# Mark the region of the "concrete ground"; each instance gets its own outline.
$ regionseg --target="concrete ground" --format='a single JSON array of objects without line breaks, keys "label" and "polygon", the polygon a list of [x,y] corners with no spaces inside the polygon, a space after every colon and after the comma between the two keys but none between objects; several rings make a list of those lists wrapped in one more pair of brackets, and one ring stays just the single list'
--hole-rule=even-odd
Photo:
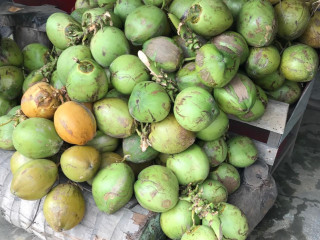
[{"label": "concrete ground", "polygon": [[[320,140],[320,81],[315,84],[312,96],[302,122],[297,140],[293,151],[292,158],[285,158],[274,173],[274,177],[278,185],[279,195],[274,206],[248,238],[250,240],[320,240]],[[0,214],[0,240],[39,240],[37,237],[13,226],[4,220]]]}]

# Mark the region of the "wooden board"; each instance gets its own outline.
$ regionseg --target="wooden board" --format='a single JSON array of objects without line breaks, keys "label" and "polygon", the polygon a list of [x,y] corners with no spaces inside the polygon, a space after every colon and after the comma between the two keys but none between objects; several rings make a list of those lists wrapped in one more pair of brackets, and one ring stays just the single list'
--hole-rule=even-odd
[{"label": "wooden board", "polygon": [[5,219],[12,224],[36,235],[41,239],[68,240],[134,240],[138,239],[143,240],[155,239],[160,240],[166,238],[161,230],[159,220],[159,214],[153,213],[143,208],[133,199],[124,207],[114,214],[109,215],[98,210],[94,202],[92,195],[89,191],[83,191],[86,204],[86,213],[84,218],[81,223],[72,229],[61,233],[54,232],[46,222],[42,210],[43,200],[31,201],[21,200],[10,193],[10,186],[12,175],[9,169],[10,159],[13,152],[0,150],[0,208]]}]

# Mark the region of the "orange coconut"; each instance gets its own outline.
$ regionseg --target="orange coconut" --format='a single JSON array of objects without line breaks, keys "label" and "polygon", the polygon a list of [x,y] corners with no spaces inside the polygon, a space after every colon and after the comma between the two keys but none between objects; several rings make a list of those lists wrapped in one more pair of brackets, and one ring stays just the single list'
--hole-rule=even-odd
[{"label": "orange coconut", "polygon": [[52,87],[49,83],[45,82],[39,82],[29,88],[23,95],[21,101],[21,109],[26,116],[30,118],[34,117],[38,117],[50,119],[53,117],[56,110],[61,103],[56,89]]},{"label": "orange coconut", "polygon": [[65,141],[72,144],[80,145],[84,145],[94,137],[96,133],[96,121],[91,111],[86,107],[82,104],[72,101],[61,104],[57,110],[54,115],[54,125],[57,132],[60,137]]}]

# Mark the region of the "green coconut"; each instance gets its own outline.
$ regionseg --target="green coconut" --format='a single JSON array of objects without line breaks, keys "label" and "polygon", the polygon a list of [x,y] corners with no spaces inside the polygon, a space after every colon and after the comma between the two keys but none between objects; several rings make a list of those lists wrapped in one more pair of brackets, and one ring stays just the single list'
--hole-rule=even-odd
[{"label": "green coconut", "polygon": [[239,58],[240,56],[240,64],[244,63],[248,57],[249,55],[249,49],[245,39],[242,35],[236,32],[231,31],[227,31],[211,39],[211,43],[213,43],[219,50],[224,51],[222,50],[229,52],[231,55],[231,53],[235,53]]},{"label": "green coconut", "polygon": [[199,184],[199,192],[201,192],[201,199],[203,199],[207,201],[216,205],[217,204],[221,202],[226,202],[228,198],[228,192],[225,186],[220,182],[216,180],[208,179],[203,182],[204,183]]},{"label": "green coconut", "polygon": [[71,100],[79,102],[95,102],[99,100],[105,96],[108,90],[108,79],[106,74],[104,70],[98,63],[91,59],[84,59],[74,64],[69,73],[66,80],[66,88],[69,96]]},{"label": "green coconut", "polygon": [[144,81],[149,81],[150,77],[144,64],[140,60],[137,56],[133,55],[123,55],[118,57],[112,62],[110,66],[111,78],[112,86],[119,92],[126,95],[130,95],[133,89],[137,83]]},{"label": "green coconut", "polygon": [[0,41],[0,67],[3,66],[14,66],[18,67],[22,66],[23,62],[23,56],[21,51],[19,47],[15,41],[9,38],[2,38]]},{"label": "green coconut", "polygon": [[58,73],[56,69],[52,74],[51,77],[50,81],[50,85],[51,85],[56,89],[63,89],[61,88],[65,87],[65,82],[64,84],[58,75]]},{"label": "green coconut", "polygon": [[176,119],[182,127],[190,131],[200,131],[207,127],[212,123],[219,113],[219,108],[218,108],[212,95],[202,88],[198,87],[190,87],[181,91],[177,96],[175,100],[174,109],[174,114]]},{"label": "green coconut", "polygon": [[11,100],[17,98],[21,93],[24,77],[22,70],[20,68],[13,66],[3,66],[1,67],[0,68],[0,96],[9,100]]},{"label": "green coconut", "polygon": [[36,159],[29,158],[24,156],[20,153],[17,150],[12,156],[10,160],[10,169],[12,174],[13,174],[22,166],[26,163],[32,161]]},{"label": "green coconut", "polygon": [[253,83],[251,79],[244,75],[238,73],[225,87],[221,88],[215,88],[213,92],[214,93],[214,97],[218,104],[221,109],[226,113],[237,115],[243,115],[247,113],[251,109],[254,104],[256,100],[256,96],[257,96],[255,84]]},{"label": "green coconut", "polygon": [[134,174],[131,168],[127,164],[123,163],[114,163],[99,171],[93,181],[92,186],[92,192],[94,200],[97,206],[100,210],[109,214],[113,214],[129,202],[133,194]]},{"label": "green coconut", "polygon": [[232,14],[234,19],[238,19],[237,18],[242,7],[248,0],[223,0],[223,1],[227,6],[230,10]]},{"label": "green coconut", "polygon": [[13,146],[14,144],[15,149],[25,156],[31,158],[43,158],[50,157],[56,154],[60,149],[63,143],[63,141],[59,136],[55,130],[54,123],[50,120],[42,118],[30,118],[23,121],[18,126],[14,128],[12,136]]},{"label": "green coconut", "polygon": [[134,9],[127,17],[125,23],[125,34],[127,39],[131,41],[133,45],[142,45],[146,41],[154,37],[167,35],[166,34],[168,27],[168,22],[166,14],[160,9],[155,6],[151,5],[144,5]]},{"label": "green coconut", "polygon": [[174,40],[168,37],[161,36],[152,38],[143,43],[143,51],[149,59],[155,62],[156,66],[161,69],[165,72],[169,73],[174,72],[179,69],[182,63],[183,59],[183,53],[181,48],[176,44]]},{"label": "green coconut", "polygon": [[135,163],[141,163],[149,161],[154,159],[158,156],[159,152],[155,150],[151,147],[150,146],[143,152],[140,146],[141,140],[140,136],[138,134],[134,134],[129,137],[124,139],[123,138],[122,147],[123,151],[123,155],[126,156],[126,160]]},{"label": "green coconut", "polygon": [[57,69],[58,75],[63,84],[66,84],[66,81],[69,73],[74,65],[75,65],[77,61],[80,61],[86,59],[90,59],[92,58],[91,54],[90,49],[88,46],[82,45],[78,45],[74,46],[71,46],[64,50],[59,57],[57,63]]},{"label": "green coconut", "polygon": [[165,212],[173,208],[177,203],[179,199],[179,185],[178,180],[174,173],[169,169],[163,166],[157,165],[153,165],[142,170],[138,176],[138,180],[134,183],[134,189],[135,195],[140,205],[146,209],[155,212]]},{"label": "green coconut", "polygon": [[58,168],[54,162],[49,160],[43,159],[35,159],[37,160],[30,161],[24,164],[13,174],[13,178],[11,183],[10,190],[12,194],[22,199],[27,200],[36,200],[41,198],[45,196],[50,190],[50,189],[56,180],[58,176]]},{"label": "green coconut", "polygon": [[212,88],[209,87],[204,84],[203,84],[197,71],[196,72],[196,67],[195,62],[190,62],[186,64],[181,68],[180,68],[176,74],[176,82],[180,91],[184,90],[185,88],[192,87],[200,87],[210,92],[212,91]]},{"label": "green coconut", "polygon": [[300,42],[314,48],[320,48],[320,23],[319,25],[320,19],[320,11],[315,11],[313,15],[308,23],[308,25],[306,29],[301,36],[300,35],[299,42]]},{"label": "green coconut", "polygon": [[195,226],[191,231],[187,232],[185,232],[181,239],[182,240],[218,240],[214,232],[210,227],[202,225],[197,225],[199,226]]},{"label": "green coconut", "polygon": [[13,118],[13,116],[5,115],[1,116],[0,117],[0,149],[7,150],[14,150],[15,148],[13,144],[12,136],[16,123]]},{"label": "green coconut", "polygon": [[190,28],[196,33],[202,36],[207,37],[212,37],[221,33],[228,29],[232,25],[233,21],[232,13],[222,0],[217,0],[213,1],[209,0],[197,0],[192,3],[191,9],[190,7],[187,18],[187,23]]},{"label": "green coconut", "polygon": [[49,48],[39,43],[31,43],[24,47],[22,51],[23,57],[23,62],[24,68],[28,71],[32,71],[38,69],[42,67],[50,61],[50,52]]},{"label": "green coconut", "polygon": [[46,32],[49,39],[52,44],[59,49],[63,50],[70,46],[75,45],[79,43],[81,39],[83,34],[81,26],[81,24],[79,23],[69,15],[65,13],[60,12],[56,12],[49,16],[46,23]]},{"label": "green coconut", "polygon": [[227,115],[221,110],[220,111],[220,112],[216,119],[206,128],[196,133],[197,138],[202,140],[205,141],[213,141],[218,139],[224,135],[227,131],[229,127],[229,120]]},{"label": "green coconut", "polygon": [[76,0],[75,5],[75,9],[87,8],[91,8],[99,6],[98,5],[97,0]]},{"label": "green coconut", "polygon": [[[160,220],[160,225],[162,230],[166,235],[168,237],[171,239],[180,239],[184,233],[190,230],[193,225],[192,212],[191,210],[192,204],[188,202],[183,200],[179,200],[175,207],[165,212],[161,213]],[[196,215],[195,214],[194,219],[195,224],[200,224],[200,220],[198,216]]]},{"label": "green coconut", "polygon": [[124,23],[127,17],[132,11],[138,7],[142,6],[144,4],[140,1],[142,0],[117,0],[114,9],[114,13],[120,17]]},{"label": "green coconut", "polygon": [[254,79],[255,84],[259,86],[263,89],[268,91],[272,91],[277,89],[281,87],[284,83],[285,82],[285,78],[279,70],[279,69],[274,72],[270,74],[268,74],[260,78],[258,78]]},{"label": "green coconut", "polygon": [[232,194],[234,192],[239,188],[240,184],[240,175],[238,171],[233,165],[223,162],[218,166],[209,174],[208,178],[213,180],[217,180],[220,182],[227,188],[228,194]]},{"label": "green coconut", "polygon": [[272,46],[269,46],[265,47],[261,47],[259,48],[253,47],[250,49],[250,53],[247,59],[246,64],[246,71],[249,77],[255,79],[263,77],[276,71],[278,68],[280,64],[280,54],[276,47]]},{"label": "green coconut", "polygon": [[127,104],[124,100],[117,98],[105,98],[94,103],[94,113],[97,123],[98,128],[104,133],[112,137],[119,138],[125,138],[131,136],[135,132],[136,126],[134,120],[130,114],[129,109]]},{"label": "green coconut", "polygon": [[310,13],[308,7],[304,1],[296,0],[283,0],[274,7],[278,23],[278,36],[289,41],[293,40],[301,36],[306,29],[310,20]]},{"label": "green coconut", "polygon": [[228,149],[228,158],[227,162],[231,164],[236,167],[243,168],[247,167],[251,165],[257,160],[258,156],[258,151],[252,140],[249,137],[245,136],[235,136],[227,141]]},{"label": "green coconut", "polygon": [[268,0],[249,0],[245,3],[244,3],[239,13],[237,21],[237,32],[241,34],[247,41],[248,45],[256,47],[268,46],[274,39],[276,35],[277,31],[277,26],[276,15],[272,5]]},{"label": "green coconut", "polygon": [[11,105],[11,101],[1,96],[0,97],[0,117],[6,115],[9,110],[10,109],[12,104]]},{"label": "green coconut", "polygon": [[81,189],[77,186],[73,184],[69,183],[60,184],[53,188],[50,192],[46,197],[44,201],[43,208],[43,214],[46,221],[51,228],[57,232],[60,232],[72,229],[81,222],[85,214],[86,207],[85,200],[82,193]]},{"label": "green coconut", "polygon": [[41,81],[45,81],[46,79],[42,72],[38,69],[36,70],[34,70],[27,75],[23,82],[22,88],[22,92],[25,93],[28,89],[29,88],[35,84]]},{"label": "green coconut", "polygon": [[210,168],[209,165],[209,161],[207,156],[203,150],[202,150],[198,145],[194,144],[186,150],[180,153],[174,154],[169,156],[166,163],[166,167],[172,170],[176,176],[180,185],[184,185],[200,183],[206,179],[209,173]]},{"label": "green coconut", "polygon": [[161,121],[166,118],[170,111],[171,105],[171,101],[169,96],[164,88],[159,84],[155,82],[151,81],[144,81],[135,85],[130,96],[128,104],[129,108],[129,111],[133,118],[140,122],[146,123],[157,122]]},{"label": "green coconut", "polygon": [[87,146],[91,146],[93,147],[102,153],[105,152],[111,152],[117,149],[117,148],[119,144],[119,139],[109,136],[103,133],[102,131],[98,130],[96,133],[95,137],[93,139],[86,143]]},{"label": "green coconut", "polygon": [[173,0],[171,4],[170,5],[168,12],[175,15],[176,17],[180,19],[185,16],[187,16],[187,13],[190,8],[192,5],[194,1],[195,0]]},{"label": "green coconut", "polygon": [[225,138],[219,138],[219,139],[211,141],[204,142],[200,142],[199,144],[206,154],[208,158],[210,165],[210,167],[215,167],[219,165],[226,160],[228,150],[227,145],[224,139]]},{"label": "green coconut", "polygon": [[230,50],[226,51],[224,50],[220,50],[213,44],[209,43],[204,45],[197,51],[196,58],[196,71],[199,72],[200,80],[207,86],[212,88],[216,88],[225,86],[226,84],[230,82],[237,72],[240,64],[240,59],[238,55],[234,53],[230,53]]},{"label": "green coconut", "polygon": [[286,79],[291,81],[300,82],[306,82],[312,80],[316,75],[319,64],[319,58],[317,52],[311,47],[307,45],[303,44],[298,44],[289,47],[285,49],[282,55],[280,66],[280,70]]},{"label": "green coconut", "polygon": [[268,91],[267,94],[271,99],[274,99],[278,101],[284,102],[290,104],[292,104],[299,100],[300,97],[302,93],[301,87],[299,83],[287,80],[286,80],[283,85],[279,88],[273,91]]}]

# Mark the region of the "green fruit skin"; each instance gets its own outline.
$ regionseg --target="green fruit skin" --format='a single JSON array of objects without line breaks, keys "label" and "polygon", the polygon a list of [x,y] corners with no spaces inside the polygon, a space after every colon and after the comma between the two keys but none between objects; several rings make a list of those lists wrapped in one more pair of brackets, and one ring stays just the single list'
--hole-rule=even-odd
[{"label": "green fruit skin", "polygon": [[185,150],[193,144],[195,140],[195,133],[194,133],[183,128],[177,121],[173,114],[169,114],[167,118],[159,122],[151,124],[151,130],[148,138],[150,142],[152,147],[156,150],[162,153],[173,154],[181,152]]},{"label": "green fruit skin", "polygon": [[219,218],[221,222],[222,232],[225,239],[234,239],[245,240],[247,237],[249,233],[249,228],[248,223],[246,217],[241,211],[239,208],[233,205],[226,203],[221,203],[220,205],[219,214]]},{"label": "green fruit skin", "polygon": [[129,100],[129,96],[127,95],[125,95],[121,93],[115,89],[111,89],[105,96],[105,98],[117,98],[121,99],[126,102],[130,101]]},{"label": "green fruit skin", "polygon": [[52,156],[58,152],[63,143],[63,141],[58,135],[55,130],[53,122],[47,119],[41,118],[31,118],[22,122],[16,127],[14,129],[12,137],[13,144],[16,150],[27,157],[34,158],[44,158]]},{"label": "green fruit skin", "polygon": [[26,163],[32,161],[36,159],[29,158],[24,156],[20,153],[17,150],[12,156],[10,160],[10,169],[12,174],[13,174],[22,166]]},{"label": "green fruit skin", "polygon": [[70,46],[75,44],[75,43],[79,41],[73,37],[67,35],[72,35],[75,31],[75,33],[82,32],[81,24],[79,23],[69,15],[65,13],[57,12],[58,13],[54,13],[47,18],[46,28],[46,32],[49,39],[53,45],[59,49],[63,50]]},{"label": "green fruit skin", "polygon": [[[190,209],[192,206],[192,204],[188,202],[183,200],[179,200],[175,207],[171,209],[168,211],[161,213],[160,220],[160,225],[162,230],[166,235],[168,237],[171,239],[180,239],[185,232],[189,230],[193,225],[192,216],[192,212]],[[198,216],[196,214],[195,216],[195,224],[200,224],[200,220]]]},{"label": "green fruit skin", "polygon": [[217,180],[220,182],[227,188],[228,194],[232,194],[234,192],[239,188],[240,184],[240,175],[238,171],[233,165],[223,162],[217,167],[209,174],[208,179]]},{"label": "green fruit skin", "polygon": [[171,4],[170,3],[169,12],[170,13],[174,15],[178,18],[181,19],[186,13],[192,5],[194,1],[195,0],[173,0]]},{"label": "green fruit skin", "polygon": [[189,87],[200,87],[210,92],[212,91],[212,88],[208,87],[209,86],[204,85],[200,79],[198,72],[195,69],[196,67],[194,62],[189,62],[181,68],[178,71],[176,75],[176,82],[180,91],[181,91]]},{"label": "green fruit skin", "polygon": [[103,68],[93,60],[89,59],[84,59],[72,67],[68,75],[66,82],[66,87],[69,97],[73,100],[79,102],[94,102],[103,98],[106,94],[108,90],[108,80],[105,72]]},{"label": "green fruit skin", "polygon": [[0,97],[0,117],[6,115],[9,110],[10,109],[12,104],[11,105],[11,101],[1,96]]},{"label": "green fruit skin", "polygon": [[22,106],[19,105],[15,106],[8,111],[7,114],[8,116],[12,116],[16,114],[17,112],[17,111],[21,109],[21,107]]},{"label": "green fruit skin", "polygon": [[137,56],[131,55],[123,55],[118,57],[111,63],[110,67],[111,77],[111,81],[114,88],[121,93],[126,95],[130,95],[135,85],[140,82],[145,81],[149,81],[150,77],[148,73],[144,64],[140,60]]},{"label": "green fruit skin", "polygon": [[228,198],[228,192],[225,186],[217,180],[208,179],[199,185],[199,191],[202,191],[201,198],[206,200],[211,203],[216,204],[220,203],[221,202],[226,202]]},{"label": "green fruit skin", "polygon": [[284,83],[285,82],[285,78],[282,73],[278,70],[276,70],[276,71],[270,74],[265,75],[265,76],[260,78],[254,79],[254,82],[263,89],[268,91],[272,91],[277,89],[281,87]]},{"label": "green fruit skin", "polygon": [[311,18],[309,10],[307,5],[303,1],[295,0],[283,0],[274,7],[278,23],[278,36],[289,41],[293,40],[301,36],[306,29]]},{"label": "green fruit skin", "polygon": [[203,225],[197,225],[191,232],[187,232],[182,236],[181,240],[218,240],[214,232],[210,227]]},{"label": "green fruit skin", "polygon": [[89,146],[72,146],[63,152],[60,159],[61,168],[65,176],[71,180],[77,182],[84,182],[90,179],[95,175],[98,170],[100,166],[101,160],[100,152],[93,147]]},{"label": "green fruit skin", "polygon": [[143,51],[146,55],[149,58],[156,63],[157,67],[168,73],[174,72],[179,69],[179,68],[182,63],[183,59],[183,53],[181,48],[177,45],[173,39],[166,37],[161,36],[152,38],[143,43]]},{"label": "green fruit skin", "polygon": [[225,138],[219,138],[219,139],[211,141],[205,142],[201,142],[200,145],[202,149],[203,149],[207,156],[210,164],[210,167],[215,167],[219,165],[226,160],[227,154],[227,145],[224,139]]},{"label": "green fruit skin", "polygon": [[149,146],[144,153],[141,149],[140,145],[141,139],[139,135],[138,134],[134,134],[129,137],[124,139],[123,138],[122,147],[123,151],[123,155],[126,156],[126,160],[135,163],[141,163],[149,161],[157,157],[159,153],[159,152],[155,150],[151,147]]},{"label": "green fruit skin", "polygon": [[300,42],[314,48],[320,48],[320,23],[319,25],[320,17],[320,11],[315,11],[313,14],[313,15],[308,23],[308,25],[306,29],[303,33],[299,38],[299,42]]},{"label": "green fruit skin", "polygon": [[227,131],[229,127],[229,120],[227,115],[221,110],[220,111],[220,112],[216,119],[206,128],[196,133],[197,138],[204,141],[213,141],[218,139],[224,135]]},{"label": "green fruit skin", "polygon": [[[152,5],[145,5],[137,8],[130,13],[127,17],[125,23],[125,34],[127,39],[131,41],[133,45],[142,45],[146,41],[154,37],[161,36],[165,35],[168,25],[168,21],[165,13],[160,9]],[[143,22],[145,24],[140,24]]]},{"label": "green fruit skin", "polygon": [[166,163],[166,167],[173,171],[176,176],[178,180],[180,185],[187,185],[190,183],[195,184],[204,181],[207,177],[209,173],[209,161],[207,156],[203,150],[198,146],[198,145],[194,144],[186,150],[180,153],[174,154],[169,156]]},{"label": "green fruit skin", "polygon": [[279,88],[273,91],[268,91],[267,94],[269,97],[278,101],[284,102],[290,104],[292,104],[299,100],[300,97],[302,93],[301,87],[300,87],[299,83],[287,80],[286,80],[283,85]]},{"label": "green fruit skin", "polygon": [[303,44],[298,44],[289,47],[285,49],[282,55],[280,66],[280,70],[286,79],[291,81],[302,82],[306,82],[312,80],[316,75],[319,64],[319,58],[316,51],[311,47],[307,45]]},{"label": "green fruit skin", "polygon": [[21,69],[14,66],[2,66],[4,67],[0,67],[0,96],[1,96],[9,100],[15,99],[15,98],[19,96],[21,92],[24,79],[23,73]]},{"label": "green fruit skin", "polygon": [[265,112],[265,110],[267,106],[268,100],[268,98],[265,92],[258,86],[256,86],[257,90],[257,98],[255,103],[248,113],[244,115],[238,116],[239,119],[246,122],[254,121],[260,118]]},{"label": "green fruit skin", "polygon": [[49,48],[39,43],[31,43],[23,48],[22,52],[23,56],[23,64],[26,70],[31,71],[38,69],[42,67],[47,63],[49,62],[50,51]]},{"label": "green fruit skin", "polygon": [[263,77],[276,71],[278,68],[280,64],[280,54],[276,47],[272,46],[266,46],[268,47],[254,48],[254,47],[250,49],[250,53],[246,62],[246,71],[249,77],[250,77],[254,79]]},{"label": "green fruit skin", "polygon": [[105,152],[111,152],[116,150],[119,144],[119,139],[109,136],[98,130],[96,133],[95,137],[93,139],[86,143],[87,146],[91,146],[95,148],[100,152],[102,153]]},{"label": "green fruit skin", "polygon": [[224,50],[231,53],[234,53],[240,57],[240,65],[244,63],[247,59],[249,55],[249,48],[244,37],[240,34],[236,32],[231,31],[227,31],[211,39],[211,43],[215,45],[220,51]]},{"label": "green fruit skin", "polygon": [[274,39],[276,35],[277,29],[277,23],[274,8],[268,0],[248,0],[243,6],[239,13],[237,21],[237,32],[241,34],[247,41],[248,45],[256,47],[260,47],[269,45]]},{"label": "green fruit skin", "polygon": [[[82,27],[83,29],[87,29],[92,27],[96,27],[97,22],[101,21],[103,22],[101,26],[99,26],[99,29],[104,26],[113,26],[117,28],[122,29],[123,28],[123,24],[119,16],[115,15],[113,12],[106,8],[102,8],[98,7],[100,8],[95,8],[89,9],[83,14],[82,19]],[[103,20],[101,19],[102,17],[107,11],[109,15],[110,15],[108,20]]]},{"label": "green fruit skin", "polygon": [[228,8],[223,2],[222,0],[217,0],[213,1],[209,0],[197,0],[193,2],[188,15],[189,21],[187,21],[188,26],[196,33],[204,37],[212,37],[218,35],[226,30],[232,25],[233,21],[232,13]]},{"label": "green fruit skin", "polygon": [[171,170],[165,167],[158,165],[153,165],[142,170],[138,176],[138,180],[134,183],[134,189],[135,195],[140,205],[148,210],[155,212],[165,212],[173,208],[177,203],[179,199],[179,184],[177,178]]},{"label": "green fruit skin", "polygon": [[173,0],[141,0],[143,1],[145,5],[153,5],[158,7],[162,7],[167,5]]},{"label": "green fruit skin", "polygon": [[44,201],[43,208],[43,213],[47,223],[49,224],[49,226],[57,232],[65,231],[71,229],[80,223],[83,218],[85,214],[86,207],[85,200],[81,191],[79,187],[74,185],[70,183],[60,184],[53,188],[46,197]]},{"label": "green fruit skin", "polygon": [[61,88],[65,87],[65,85],[62,81],[58,75],[58,73],[56,69],[52,74],[51,77],[50,84],[56,89],[63,89]]},{"label": "green fruit skin", "polygon": [[162,86],[155,82],[151,81],[145,81],[139,83],[134,87],[129,99],[128,105],[129,107],[129,111],[132,117],[134,117],[137,121],[146,123],[157,122],[161,121],[166,118],[170,111],[171,105],[170,97],[168,95],[166,91]]},{"label": "green fruit skin", "polygon": [[214,92],[214,97],[218,104],[221,110],[222,110],[226,113],[233,114],[237,116],[246,114],[254,104],[257,96],[255,84],[253,83],[251,79],[244,75],[238,73],[232,80],[231,82],[227,84],[224,88],[215,88],[213,92]]},{"label": "green fruit skin", "polygon": [[234,53],[231,54],[225,51],[221,51],[213,44],[209,43],[204,45],[197,51],[196,60],[196,71],[199,72],[200,80],[207,86],[213,88],[217,88],[222,87],[229,83],[236,74],[238,70],[240,62],[240,58]]},{"label": "green fruit skin", "polygon": [[125,22],[126,19],[129,14],[134,10],[139,7],[143,5],[144,4],[140,1],[142,0],[117,0],[114,9],[114,13],[119,16],[122,21]]},{"label": "green fruit skin", "polygon": [[97,0],[99,7],[113,8],[113,7],[116,2],[116,0]]},{"label": "green fruit skin", "polygon": [[97,0],[76,0],[75,5],[75,9],[87,8],[91,8],[98,7],[98,3]]},{"label": "green fruit skin", "polygon": [[99,130],[108,135],[112,137],[119,138],[125,138],[131,136],[135,131],[136,127],[134,121],[129,112],[127,103],[123,100],[116,98],[105,98],[94,103],[94,113],[97,123]]},{"label": "green fruit skin", "polygon": [[0,41],[0,67],[5,66],[14,66],[18,67],[22,66],[23,62],[23,56],[21,51],[19,47],[14,40],[13,40],[9,38],[2,38]]},{"label": "green fruit skin", "polygon": [[77,8],[73,11],[71,12],[70,16],[73,18],[80,24],[82,23],[82,17],[85,11],[86,12],[89,8],[90,7],[85,7],[83,8]]},{"label": "green fruit skin", "polygon": [[242,7],[244,3],[248,1],[249,0],[223,0],[223,1],[227,6],[230,10],[234,19],[238,19],[237,18]]},{"label": "green fruit skin", "polygon": [[109,214],[113,214],[125,205],[132,198],[133,192],[134,174],[132,170],[127,164],[123,163],[114,163],[99,171],[93,181],[92,186],[92,192],[94,200],[97,206],[100,210]]},{"label": "green fruit skin", "polygon": [[[13,131],[15,127],[15,121],[13,121],[13,117],[8,115],[5,115],[0,117],[0,149],[7,150],[13,150],[15,149],[13,144],[12,137]],[[2,125],[3,124],[5,125]]]},{"label": "green fruit skin", "polygon": [[182,127],[190,131],[200,131],[206,128],[212,123],[219,113],[219,109],[212,95],[202,88],[198,87],[190,87],[181,91],[177,96],[175,100],[174,109],[174,114],[176,119]]},{"label": "green fruit skin", "polygon": [[245,136],[237,136],[232,138],[227,141],[228,149],[228,163],[229,163],[236,167],[242,168],[247,167],[251,165],[257,160],[258,156],[258,151],[251,139]]},{"label": "green fruit skin", "polygon": [[112,62],[119,56],[126,54],[129,54],[130,50],[128,41],[125,36],[123,32],[119,29],[115,27],[111,27],[107,26],[97,32],[92,39],[90,43],[90,48],[92,55],[96,62],[100,64],[103,67],[109,67]]},{"label": "green fruit skin", "polygon": [[63,84],[64,84],[65,86],[68,75],[72,68],[76,63],[76,59],[80,61],[86,59],[92,59],[92,54],[91,56],[90,48],[84,45],[77,45],[75,46],[71,46],[64,50],[59,57],[57,63],[57,69],[58,75]]},{"label": "green fruit skin", "polygon": [[36,83],[39,82],[45,78],[41,72],[42,71],[37,70],[33,70],[33,71],[29,73],[25,79],[24,79],[22,87],[22,91],[24,94],[27,90],[29,88]]},{"label": "green fruit skin", "polygon": [[44,159],[37,159],[28,162],[23,165],[14,173],[10,188],[11,193],[20,198],[26,200],[36,200],[41,198],[45,196],[49,191],[51,187],[57,179],[58,175],[58,169],[54,162]]}]

